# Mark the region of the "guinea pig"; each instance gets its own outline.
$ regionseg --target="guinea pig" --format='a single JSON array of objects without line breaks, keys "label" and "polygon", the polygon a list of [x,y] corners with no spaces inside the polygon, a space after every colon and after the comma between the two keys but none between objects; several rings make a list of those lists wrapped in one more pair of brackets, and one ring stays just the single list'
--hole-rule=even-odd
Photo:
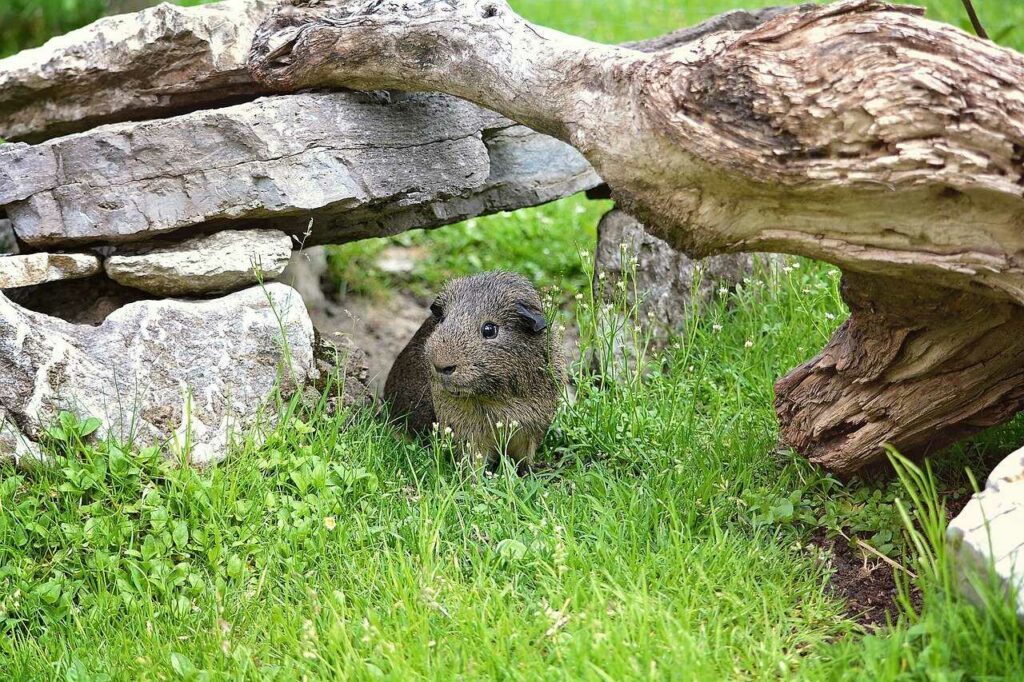
[{"label": "guinea pig", "polygon": [[397,358],[386,380],[383,397],[390,406],[392,416],[402,421],[408,431],[419,436],[430,431],[435,425],[450,432],[463,456],[473,461],[493,465],[502,454],[511,458],[521,467],[531,466],[538,446],[552,423],[565,380],[565,363],[543,310],[540,297],[534,286],[523,276],[507,272],[488,272],[449,281],[431,306],[431,314]]}]

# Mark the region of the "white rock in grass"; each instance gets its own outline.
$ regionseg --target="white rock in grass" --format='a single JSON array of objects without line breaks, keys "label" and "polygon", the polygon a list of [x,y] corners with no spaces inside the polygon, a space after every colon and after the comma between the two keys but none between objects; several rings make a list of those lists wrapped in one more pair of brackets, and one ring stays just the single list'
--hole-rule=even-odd
[{"label": "white rock in grass", "polygon": [[1015,607],[1019,619],[1024,623],[1024,447],[1004,459],[993,471],[987,481],[985,489],[974,495],[962,511],[948,526],[947,541],[954,553],[961,586],[967,596],[984,607],[977,585],[986,579],[989,570],[1007,596],[1014,595],[1016,602]]},{"label": "white rock in grass", "polygon": [[104,264],[109,277],[120,284],[138,289],[160,296],[175,296],[226,292],[240,289],[261,281],[271,281],[282,274],[292,255],[291,238],[283,233],[275,230],[248,230],[244,231],[227,231],[164,246],[154,246],[135,253],[110,256]]},{"label": "white rock in grass", "polygon": [[344,393],[334,398],[348,404],[364,399],[366,371],[360,351],[350,348],[336,356],[318,337],[298,293],[281,283],[272,283],[208,301],[161,300],[130,303],[109,315],[99,327],[79,326],[19,307],[0,294],[0,417],[0,458],[20,459],[36,455],[43,432],[65,410],[81,418],[96,417],[103,421],[99,434],[138,444],[169,444],[168,452],[182,452],[186,442],[189,463],[200,465],[223,458],[234,435],[274,423],[277,413],[274,400],[277,390],[285,401],[298,392],[319,391],[331,375],[331,365],[344,366]]},{"label": "white rock in grass", "polygon": [[100,272],[100,261],[96,256],[85,254],[63,254],[33,253],[35,254],[4,256],[0,257],[0,289],[5,289],[37,285],[49,282],[87,277]]}]

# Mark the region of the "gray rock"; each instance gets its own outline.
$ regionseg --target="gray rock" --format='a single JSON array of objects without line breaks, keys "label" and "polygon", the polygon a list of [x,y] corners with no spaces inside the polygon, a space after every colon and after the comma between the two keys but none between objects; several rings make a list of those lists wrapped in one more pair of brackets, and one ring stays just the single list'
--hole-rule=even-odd
[{"label": "gray rock", "polygon": [[1024,447],[1009,455],[991,473],[983,490],[974,495],[958,516],[951,521],[947,529],[947,542],[953,553],[961,587],[965,594],[982,608],[986,606],[979,593],[979,586],[991,577],[1008,598],[1014,594],[1016,611],[1019,619],[1024,623]]},{"label": "gray rock", "polygon": [[323,286],[323,282],[328,269],[327,254],[326,247],[314,247],[293,252],[290,260],[279,280],[295,289],[301,296],[311,314],[325,306],[327,301]]},{"label": "gray rock", "polygon": [[[617,287],[624,279],[627,283],[621,293],[630,305],[636,305],[639,318],[648,328],[656,345],[672,332],[681,328],[688,315],[693,313],[693,306],[708,302],[720,287],[731,288],[751,274],[753,262],[749,254],[732,254],[694,260],[647,232],[641,223],[623,211],[615,209],[605,215],[600,222],[595,264],[594,288],[607,301],[615,300]],[[629,261],[635,258],[636,262],[632,266]]]},{"label": "gray rock", "polygon": [[37,285],[50,282],[88,277],[100,271],[100,261],[96,256],[85,254],[68,254],[35,253],[26,255],[0,256],[0,289],[4,289]]},{"label": "gray rock", "polygon": [[323,388],[329,359],[344,362],[345,401],[362,400],[366,371],[360,352],[334,354],[317,336],[299,296],[284,284],[272,283],[208,301],[161,300],[131,303],[115,311],[98,327],[78,326],[23,309],[0,295],[0,417],[0,455],[17,458],[36,456],[42,431],[64,410],[104,420],[101,433],[139,444],[166,443],[168,454],[181,453],[186,439],[191,445],[186,454],[190,463],[199,465],[222,459],[232,438],[255,427],[268,427],[275,422],[275,389],[286,399],[298,392]]},{"label": "gray rock", "polygon": [[41,457],[37,443],[24,435],[16,423],[10,419],[6,409],[0,404],[0,459],[12,458],[17,462],[39,460]]},{"label": "gray rock", "polygon": [[0,146],[0,198],[19,238],[34,246],[75,243],[145,241],[163,233],[210,222],[220,229],[241,226],[279,229],[302,235],[313,218],[307,245],[390,235],[409,229],[443,225],[476,215],[543,203],[595,186],[600,181],[580,154],[567,145],[521,127],[464,101],[441,95],[338,92],[288,95],[156,121],[110,125],[33,146],[9,145]]},{"label": "gray rock", "polygon": [[162,246],[151,246],[140,252],[110,256],[104,263],[107,275],[115,282],[159,296],[177,296],[227,292],[237,290],[259,282],[274,280],[283,272],[291,257],[291,238],[282,232],[271,230],[255,230],[233,231],[229,230]]},{"label": "gray rock", "polygon": [[233,101],[261,92],[248,75],[245,62],[256,26],[276,0],[231,0],[188,9],[167,3],[137,13],[103,18],[85,27],[48,41],[45,45],[0,60],[0,138],[33,140],[84,130],[104,122],[160,116]]}]

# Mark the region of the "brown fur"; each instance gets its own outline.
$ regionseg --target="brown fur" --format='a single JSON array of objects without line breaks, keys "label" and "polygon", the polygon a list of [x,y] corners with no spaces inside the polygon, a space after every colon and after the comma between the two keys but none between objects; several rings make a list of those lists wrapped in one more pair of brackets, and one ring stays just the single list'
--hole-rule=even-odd
[{"label": "brown fur", "polygon": [[[393,415],[405,421],[406,429],[419,436],[429,431],[435,422],[442,428],[449,428],[463,455],[493,463],[499,454],[505,454],[521,465],[529,465],[554,416],[565,375],[565,363],[543,314],[540,297],[531,283],[519,274],[492,271],[448,282],[432,307],[432,313],[398,357],[386,381],[384,397],[390,404]],[[482,329],[487,322],[497,326],[497,335],[492,339],[485,338]]]}]

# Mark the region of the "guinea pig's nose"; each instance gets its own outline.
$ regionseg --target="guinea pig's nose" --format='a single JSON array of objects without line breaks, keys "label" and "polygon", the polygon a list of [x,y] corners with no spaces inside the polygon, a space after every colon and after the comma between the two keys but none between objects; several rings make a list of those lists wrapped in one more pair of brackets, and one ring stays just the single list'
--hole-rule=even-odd
[{"label": "guinea pig's nose", "polygon": [[456,365],[446,366],[440,366],[435,364],[434,367],[438,374],[445,376],[451,376],[456,369]]}]

